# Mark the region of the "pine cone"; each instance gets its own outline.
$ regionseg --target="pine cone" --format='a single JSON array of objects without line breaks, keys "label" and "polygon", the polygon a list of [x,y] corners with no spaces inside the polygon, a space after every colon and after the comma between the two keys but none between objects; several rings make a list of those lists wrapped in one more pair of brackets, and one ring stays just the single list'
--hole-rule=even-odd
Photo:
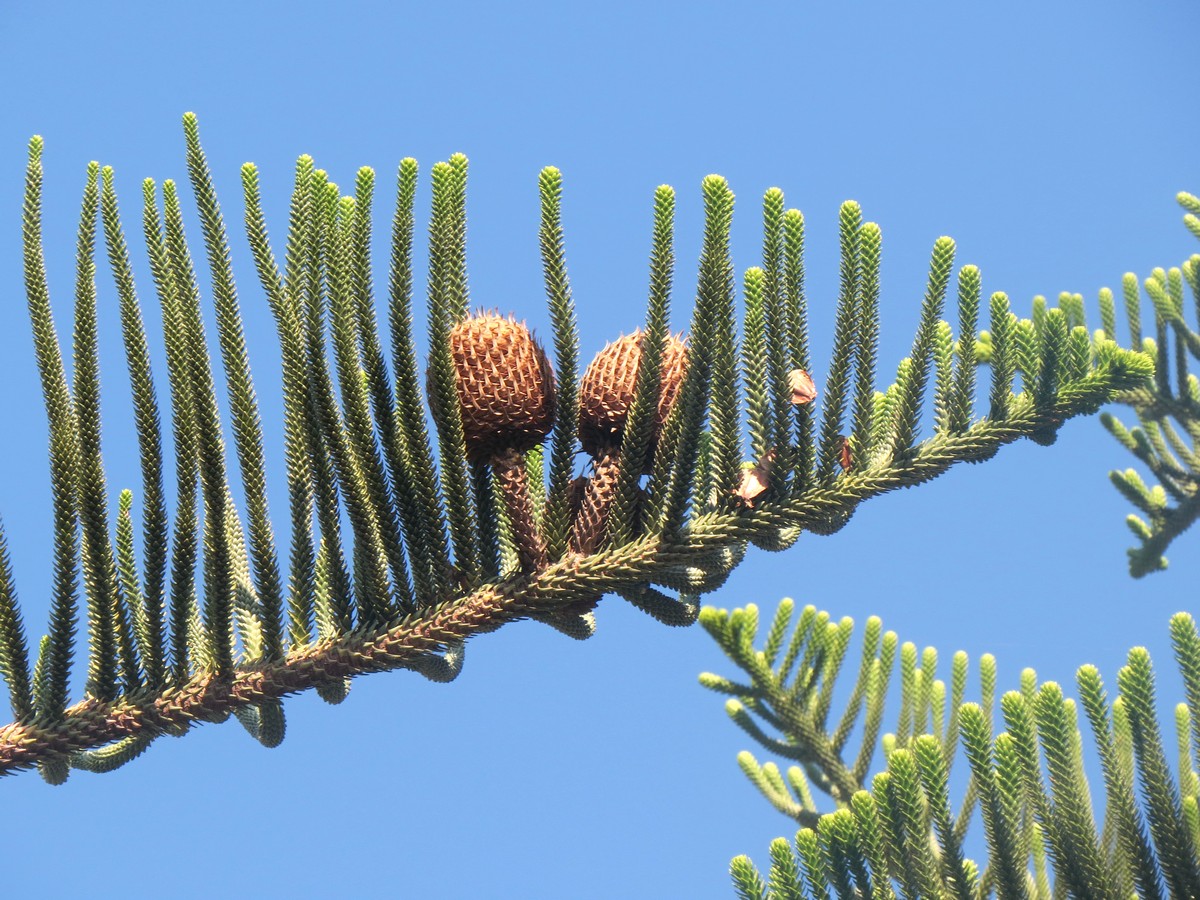
[{"label": "pine cone", "polygon": [[[642,355],[643,332],[636,331],[609,344],[592,360],[581,383],[579,435],[583,447],[594,459],[595,476],[589,480],[582,505],[574,520],[571,542],[573,552],[584,554],[593,552],[602,541],[617,481],[620,449],[626,423],[634,398]],[[659,401],[652,427],[652,438],[641,471],[650,471],[658,437],[679,395],[686,369],[687,349],[682,339],[667,335],[661,359]]]},{"label": "pine cone", "polygon": [[[586,371],[580,387],[580,410],[579,435],[584,450],[593,456],[598,456],[603,448],[619,445],[633,401],[641,358],[641,346],[644,333],[639,330],[607,345],[593,360]],[[660,371],[660,393],[652,443],[648,454],[647,467],[653,456],[654,443],[679,395],[687,365],[687,346],[680,338],[668,335],[663,347]]]},{"label": "pine cone", "polygon": [[456,374],[456,384],[468,457],[474,462],[487,462],[508,451],[516,450],[523,453],[545,440],[553,426],[556,404],[554,375],[546,354],[523,323],[491,313],[480,313],[466,318],[454,325],[449,334],[450,353]]},{"label": "pine cone", "polygon": [[467,456],[471,462],[491,464],[502,493],[515,538],[522,570],[530,574],[544,567],[546,560],[545,547],[537,527],[525,469],[524,453],[544,441],[553,427],[556,403],[554,374],[544,351],[523,323],[491,313],[479,313],[454,324],[449,335],[450,356],[453,364]]}]

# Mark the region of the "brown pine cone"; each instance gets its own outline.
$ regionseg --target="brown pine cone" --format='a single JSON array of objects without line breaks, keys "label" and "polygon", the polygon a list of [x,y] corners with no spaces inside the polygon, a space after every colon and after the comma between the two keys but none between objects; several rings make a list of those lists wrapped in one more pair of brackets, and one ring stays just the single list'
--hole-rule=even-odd
[{"label": "brown pine cone", "polygon": [[449,345],[460,409],[467,456],[473,463],[485,462],[493,466],[513,528],[523,572],[532,573],[545,566],[545,546],[535,522],[525,466],[524,452],[543,442],[553,427],[556,405],[555,378],[546,354],[523,323],[491,313],[478,313],[456,323],[449,333]]},{"label": "brown pine cone", "polygon": [[449,336],[451,358],[456,372],[456,384],[468,457],[474,462],[489,461],[505,451],[517,450],[523,453],[545,440],[553,426],[556,404],[556,393],[554,375],[546,354],[523,323],[491,313],[479,313],[454,324]]},{"label": "brown pine cone", "polygon": [[[620,444],[635,394],[644,333],[638,330],[607,345],[592,361],[585,373],[580,386],[579,436],[584,449],[592,456],[598,456],[602,448]],[[660,393],[653,437],[646,464],[648,469],[659,434],[679,395],[687,365],[687,346],[680,338],[668,335],[663,347],[660,371]]]}]

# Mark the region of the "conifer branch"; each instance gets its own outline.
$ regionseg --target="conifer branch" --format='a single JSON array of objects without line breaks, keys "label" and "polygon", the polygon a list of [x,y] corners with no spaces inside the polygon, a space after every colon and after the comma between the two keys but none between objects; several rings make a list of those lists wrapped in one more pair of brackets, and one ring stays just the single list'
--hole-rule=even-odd
[{"label": "conifer branch", "polygon": [[261,206],[256,167],[247,163],[242,170],[247,235],[259,277],[276,324],[282,357],[285,452],[292,530],[291,567],[289,582],[288,619],[289,634],[293,643],[304,643],[311,639],[313,607],[315,552],[313,544],[313,463],[310,453],[311,410],[307,387],[303,338],[299,319],[300,305],[309,286],[310,273],[304,258],[304,223],[311,211],[312,158],[302,157],[297,164],[287,248],[287,281],[281,276],[271,249]]},{"label": "conifer branch", "polygon": [[[1142,499],[1132,500],[1145,518],[1130,514],[1126,523],[1140,544],[1128,551],[1131,576],[1140,577],[1167,567],[1166,549],[1200,518],[1200,383],[1193,369],[1200,353],[1200,254],[1194,254],[1179,267],[1165,271],[1158,269],[1141,284],[1153,307],[1157,337],[1143,339],[1141,325],[1142,296],[1136,275],[1127,272],[1122,281],[1124,305],[1133,345],[1156,358],[1156,376],[1153,383],[1119,394],[1115,399],[1133,410],[1140,425],[1131,429],[1109,412],[1100,417],[1103,425],[1159,483]],[[1109,473],[1116,487],[1128,496],[1142,482],[1135,469]],[[1116,323],[1111,291],[1101,291],[1103,333],[1111,335]],[[1180,193],[1176,198],[1187,212],[1183,220],[1192,232],[1200,202],[1192,194]],[[1185,312],[1184,284],[1193,297],[1192,312],[1195,327],[1188,324],[1189,313]]]},{"label": "conifer branch", "polygon": [[868,222],[861,226],[858,243],[860,256],[858,296],[859,320],[854,362],[855,376],[852,421],[852,444],[862,458],[869,458],[875,449],[871,444],[871,436],[874,429],[875,395],[875,371],[878,348],[879,319],[880,265],[882,236],[878,224]]},{"label": "conifer branch", "polygon": [[137,661],[133,657],[126,613],[118,593],[108,527],[107,490],[101,457],[100,416],[100,384],[98,363],[94,245],[99,202],[98,163],[89,164],[77,245],[75,322],[74,337],[74,393],[80,464],[78,488],[82,546],[81,566],[88,609],[90,647],[88,692],[102,699],[110,699],[118,694],[117,679],[119,671],[127,693],[140,687]]},{"label": "conifer branch", "polygon": [[172,534],[170,596],[167,621],[172,677],[178,680],[186,678],[188,671],[187,635],[193,591],[197,536],[196,497],[199,452],[190,369],[191,362],[185,336],[180,294],[158,211],[155,186],[151,179],[143,181],[143,230],[151,270],[161,311],[172,413],[176,486],[176,509]]},{"label": "conifer branch", "polygon": [[[69,691],[68,680],[73,658],[76,623],[78,568],[76,482],[78,463],[78,440],[70,390],[66,380],[60,346],[52,314],[43,255],[41,221],[42,139],[36,136],[30,142],[23,211],[24,277],[37,361],[50,433],[48,459],[50,467],[54,526],[53,579],[48,633],[39,643],[39,651],[33,671],[33,694],[36,719],[52,723],[62,718]],[[16,643],[6,648],[6,657],[11,658],[16,652]],[[9,661],[9,670],[19,673],[21,664]]]},{"label": "conifer branch", "polygon": [[[807,303],[804,286],[805,273],[804,252],[804,216],[798,209],[786,210],[783,218],[784,252],[784,284],[789,363],[790,369],[807,373],[811,368],[807,321]],[[794,443],[797,449],[792,486],[793,495],[806,488],[812,476],[815,464],[813,407],[809,405],[797,405],[794,411],[795,434]]]},{"label": "conifer branch", "polygon": [[[828,642],[840,629],[810,606],[795,621],[792,601],[783,600],[761,647],[757,644],[758,612],[754,606],[729,611],[705,607],[699,621],[746,677],[739,683],[705,672],[700,684],[725,696],[730,719],[770,752],[795,762],[784,777],[777,765],[740,752],[737,765],[772,805],[801,825],[792,849],[782,837],[770,845],[771,874],[766,883],[747,857],[736,857],[729,866],[737,892],[769,899],[798,896],[889,896],[894,881],[913,897],[1015,898],[1088,897],[1194,897],[1200,889],[1200,854],[1193,825],[1199,781],[1193,729],[1200,657],[1200,633],[1192,616],[1181,612],[1171,619],[1172,641],[1188,699],[1175,713],[1179,773],[1173,775],[1156,716],[1152,667],[1145,649],[1133,648],[1117,679],[1118,696],[1110,702],[1094,666],[1080,668],[1076,684],[1099,756],[1107,804],[1102,822],[1086,778],[1076,706],[1055,682],[1039,683],[1032,669],[1022,672],[1021,689],[1002,697],[1003,731],[993,719],[994,662],[984,656],[979,665],[981,702],[962,702],[962,690],[952,687],[948,698],[936,669],[937,652],[904,644],[900,655],[901,693],[892,720],[896,728],[879,739],[876,729],[865,727],[862,746],[882,744],[884,770],[868,780],[866,769],[847,769],[840,749],[830,753],[833,734],[822,721],[822,698],[838,676],[841,657]],[[859,715],[859,698],[896,665],[894,656],[880,651],[878,619],[867,623],[857,683],[845,708],[853,720]],[[966,816],[952,817],[948,770],[961,749],[972,773],[964,791]],[[982,824],[986,858],[978,862],[964,856],[964,839],[972,824]],[[966,655],[956,653],[950,676],[956,685],[965,679]],[[828,796],[834,808],[825,813],[814,800],[809,784]],[[790,626],[791,640],[784,660],[777,658]],[[949,714],[955,723],[953,734],[943,728]],[[804,864],[788,867],[791,852]],[[889,631],[881,646],[899,640]],[[978,797],[979,818],[969,814]]]},{"label": "conifer branch", "polygon": [[[405,533],[410,543],[417,605],[430,603],[450,582],[449,550],[444,509],[437,501],[440,489],[425,419],[412,328],[412,249],[414,230],[413,208],[418,171],[416,159],[406,158],[398,167],[396,212],[393,221],[391,262],[389,276],[389,321],[395,378],[396,434],[393,444],[403,456],[394,475],[397,495],[406,514]],[[411,493],[404,494],[405,471],[409,480]]]},{"label": "conifer branch", "polygon": [[673,238],[675,195],[670,186],[660,186],[655,193],[653,238],[650,262],[650,289],[644,337],[641,342],[637,381],[619,457],[617,482],[607,535],[610,545],[619,546],[635,535],[641,516],[641,490],[639,484],[646,460],[654,458],[655,422],[660,403],[663,354],[668,337],[671,291],[674,268]]},{"label": "conifer branch", "polygon": [[[1196,320],[1200,328],[1200,254],[1194,254],[1175,269],[1157,269],[1142,282],[1131,272],[1122,277],[1123,304],[1132,346],[1156,361],[1154,378],[1116,395],[1114,401],[1130,407],[1138,418],[1138,427],[1129,428],[1111,412],[1101,414],[1101,423],[1159,483],[1149,486],[1137,469],[1110,471],[1110,481],[1142,514],[1129,516],[1125,522],[1140,544],[1128,551],[1131,576],[1139,578],[1168,566],[1164,551],[1200,518],[1200,382],[1191,368],[1200,356],[1200,333],[1189,324],[1184,293],[1191,292]],[[1012,316],[1002,295],[993,295],[991,329],[978,334],[978,343],[960,342],[960,355],[973,349],[976,361],[990,363],[993,373],[990,416],[1005,415],[1015,373],[1036,386],[1035,397],[1053,394],[1056,379],[1076,377],[1089,366],[1096,338],[1116,340],[1117,314],[1113,291],[1105,287],[1099,293],[1101,328],[1091,337],[1087,334],[1082,295],[1062,294],[1057,311],[1048,307],[1043,297],[1035,298],[1034,315],[1027,324]],[[1154,311],[1155,337],[1142,337],[1143,288]],[[1187,211],[1184,222],[1192,230],[1200,200],[1181,192],[1176,199]],[[1046,444],[1054,438],[1050,433],[1033,438]]]},{"label": "conifer branch", "polygon": [[3,536],[3,526],[0,524],[0,673],[8,687],[10,703],[16,721],[30,720],[34,711],[34,701],[25,631],[14,587],[11,564],[6,541]]},{"label": "conifer branch", "polygon": [[[61,782],[72,767],[106,772],[138,756],[156,736],[235,716],[259,742],[272,747],[284,737],[283,697],[310,688],[339,703],[354,675],[405,667],[441,683],[459,674],[467,640],[522,618],[544,619],[575,638],[591,634],[596,599],[612,592],[669,626],[694,622],[701,594],[716,589],[753,546],[788,548],[803,531],[835,532],[864,499],[933,478],[957,462],[983,459],[1021,437],[1048,438],[1065,420],[1146,384],[1150,359],[1080,332],[1082,315],[1073,297],[1023,323],[995,300],[991,416],[972,421],[971,341],[938,319],[949,276],[951,243],[939,241],[913,353],[892,386],[875,389],[880,232],[850,203],[844,209],[843,302],[835,337],[836,377],[815,410],[804,294],[803,219],[774,188],[763,199],[763,258],[746,279],[751,316],[738,332],[730,251],[733,193],[723,178],[704,179],[705,237],[688,345],[669,335],[674,192],[656,191],[646,331],[620,345],[623,384],[600,384],[606,419],[604,501],[590,538],[575,545],[571,477],[581,435],[578,340],[561,224],[561,175],[542,172],[540,241],[554,332],[555,372],[530,335],[525,344],[534,366],[518,385],[477,354],[486,402],[496,404],[509,438],[467,424],[451,338],[482,319],[468,314],[464,156],[433,166],[429,283],[430,360],[423,399],[412,328],[414,160],[400,163],[390,268],[391,366],[385,358],[371,289],[369,246],[373,175],[362,168],[349,198],[306,156],[298,160],[282,272],[271,247],[254,166],[242,168],[247,239],[279,336],[290,515],[290,574],[284,583],[266,506],[263,443],[225,230],[193,115],[183,120],[188,164],[203,228],[236,452],[247,494],[240,508],[230,494],[224,437],[193,263],[174,182],[143,185],[143,230],[165,338],[177,499],[173,513],[163,507],[161,432],[141,317],[111,171],[91,169],[80,233],[76,392],[66,382],[41,259],[40,139],[31,143],[24,216],[27,293],[49,422],[56,547],[50,628],[31,661],[0,533],[0,663],[17,721],[0,730],[0,773],[39,765],[48,781]],[[773,626],[769,658],[789,674],[785,692],[808,705],[782,722],[824,737],[797,779],[761,775],[776,798],[833,789],[854,811],[854,823],[877,821],[916,847],[917,793],[927,784],[937,795],[938,834],[957,842],[976,795],[955,816],[942,792],[945,770],[917,738],[932,725],[943,749],[958,739],[958,714],[945,712],[946,691],[922,673],[935,664],[878,633],[859,659],[852,707],[834,716],[834,678],[848,653],[849,625],[809,616],[804,637],[786,641],[781,618]],[[91,258],[98,209],[117,285],[143,470],[143,553],[134,555],[133,495],[122,494],[112,543],[99,450],[99,405]],[[892,661],[900,658],[908,696],[902,744],[915,754],[874,807],[852,804],[873,758],[867,747],[836,766],[861,715],[871,742],[881,729]],[[844,816],[834,834],[805,844],[794,862],[805,870],[864,875],[887,848],[854,844]],[[86,697],[68,708],[78,574],[84,572],[93,634]],[[960,272],[960,322],[973,331],[978,272]],[[928,378],[936,381],[937,427],[921,436],[918,424]],[[1184,282],[1164,274],[1161,294],[1174,311]],[[753,460],[742,458],[743,407],[751,409]],[[484,343],[520,333],[514,321],[498,318]],[[1174,447],[1183,439],[1164,429],[1145,439],[1150,449]],[[950,699],[962,699],[966,665],[957,661]],[[436,423],[436,448],[425,425],[425,398]],[[773,883],[793,870],[780,850]],[[552,431],[548,486],[541,441]],[[545,408],[513,410],[541,391]],[[753,629],[742,623],[737,646],[749,647]],[[953,860],[944,871],[964,876],[969,863]],[[1026,377],[1022,393],[1011,392],[1017,366]],[[1002,796],[979,794],[1003,814]],[[850,412],[852,435],[839,433]]]},{"label": "conifer branch", "polygon": [[[359,436],[360,453],[372,463],[376,490],[386,508],[385,525],[393,581],[401,586],[404,605],[411,607],[415,599],[417,573],[412,573],[413,587],[409,586],[408,558],[412,560],[412,569],[429,567],[423,547],[424,537],[413,505],[414,489],[410,466],[397,442],[397,423],[393,408],[393,391],[380,339],[371,280],[371,213],[374,185],[374,170],[363,166],[357,173],[355,185],[355,217],[351,240],[353,254],[352,273],[357,335],[362,359],[363,375],[380,449],[376,452],[369,437]],[[407,560],[401,545],[407,539]]]},{"label": "conifer branch", "polygon": [[[232,600],[233,582],[226,516],[225,444],[222,434],[209,353],[201,316],[200,293],[183,227],[181,208],[175,184],[167,180],[163,185],[168,255],[180,293],[179,311],[186,348],[190,395],[186,402],[192,407],[198,448],[198,478],[203,516],[203,538],[196,535],[197,525],[194,519],[181,525],[193,532],[185,539],[188,544],[203,547],[203,571],[204,599],[200,624],[203,641],[180,638],[187,651],[175,663],[186,675],[190,662],[224,671],[232,667]],[[180,605],[191,605],[191,597],[179,597]]]},{"label": "conifer branch", "polygon": [[553,329],[558,405],[551,451],[548,502],[542,529],[549,559],[558,559],[566,551],[571,524],[569,485],[573,471],[577,428],[579,335],[565,259],[561,213],[562,176],[557,168],[547,167],[539,174],[539,186],[541,219],[539,239],[546,295]]},{"label": "conifer branch", "polygon": [[[197,202],[213,285],[213,297],[217,315],[217,329],[232,416],[233,432],[245,492],[255,589],[261,601],[266,653],[277,657],[282,652],[282,585],[271,527],[265,487],[265,471],[261,425],[250,370],[227,238],[208,165],[199,142],[198,123],[194,114],[186,114],[183,121],[189,174]],[[222,667],[230,663],[223,645],[218,650],[218,664]],[[218,501],[214,492],[212,499],[214,506]],[[221,526],[215,521],[214,530]]]},{"label": "conifer branch", "polygon": [[163,683],[165,674],[164,608],[168,523],[162,472],[162,447],[160,417],[147,340],[125,240],[120,221],[112,169],[106,166],[102,171],[101,211],[106,244],[120,300],[122,330],[133,397],[142,469],[143,497],[143,534],[145,583],[138,584],[135,565],[130,557],[127,580],[122,580],[121,589],[133,615],[139,639],[138,646],[147,684],[157,686]]},{"label": "conifer branch", "polygon": [[465,448],[449,344],[450,329],[465,312],[455,262],[458,252],[455,247],[457,231],[455,206],[457,172],[449,163],[437,163],[432,170],[433,202],[430,229],[429,322],[430,359],[429,364],[429,399],[437,427],[444,503],[447,510],[456,568],[468,585],[479,581],[479,550],[469,487]]}]

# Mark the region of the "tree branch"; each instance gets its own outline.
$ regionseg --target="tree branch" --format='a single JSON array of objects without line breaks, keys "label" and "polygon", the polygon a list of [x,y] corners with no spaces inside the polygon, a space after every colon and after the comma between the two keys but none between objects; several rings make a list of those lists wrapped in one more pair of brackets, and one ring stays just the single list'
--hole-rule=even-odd
[{"label": "tree branch", "polygon": [[296,648],[280,662],[236,666],[231,675],[202,674],[157,693],[135,694],[113,704],[90,698],[69,708],[59,723],[15,722],[0,729],[0,774],[9,774],[73,752],[100,747],[133,735],[179,733],[202,721],[223,721],[234,710],[310,689],[322,683],[363,674],[413,666],[426,656],[515,620],[564,608],[572,603],[627,586],[656,582],[665,569],[694,564],[728,545],[772,538],[784,529],[818,529],[831,519],[843,521],[864,499],[933,479],[955,463],[991,457],[998,447],[1064,419],[1102,401],[1111,390],[1103,377],[1095,377],[1078,389],[1065,392],[1057,406],[1041,410],[1019,405],[1005,422],[981,421],[963,434],[940,434],[922,443],[901,463],[840,477],[829,487],[810,489],[795,499],[743,510],[710,513],[697,517],[681,538],[646,537],[590,556],[570,556],[533,577],[514,577],[497,581],[456,599],[404,617],[384,630],[351,633],[335,640]]}]

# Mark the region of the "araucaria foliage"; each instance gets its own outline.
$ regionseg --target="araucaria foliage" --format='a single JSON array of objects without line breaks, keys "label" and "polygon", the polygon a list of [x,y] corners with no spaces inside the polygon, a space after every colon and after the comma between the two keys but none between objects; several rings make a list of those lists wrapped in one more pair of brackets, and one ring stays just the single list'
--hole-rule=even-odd
[{"label": "araucaria foliage", "polygon": [[[443,682],[460,672],[467,640],[521,618],[541,619],[576,639],[590,636],[597,599],[615,593],[666,625],[692,624],[700,595],[718,586],[751,546],[784,551],[804,531],[833,534],[865,499],[934,478],[956,462],[984,460],[1022,436],[1048,442],[1062,422],[1142,386],[1154,371],[1152,357],[1088,332],[1067,307],[1019,320],[1002,293],[989,297],[991,370],[981,407],[975,393],[982,284],[975,267],[955,268],[953,240],[937,240],[912,351],[891,384],[876,388],[881,231],[850,201],[841,207],[841,283],[828,379],[812,385],[804,283],[804,218],[774,188],[763,197],[763,260],[743,276],[746,316],[739,325],[729,237],[735,198],[724,178],[704,178],[705,229],[693,311],[682,344],[672,336],[674,192],[662,187],[653,195],[649,300],[635,356],[627,345],[583,380],[560,218],[561,175],[551,167],[540,174],[541,244],[553,345],[542,349],[514,318],[472,315],[465,259],[467,160],[459,154],[432,167],[426,316],[431,353],[422,368],[413,349],[416,161],[399,164],[384,330],[372,291],[370,248],[375,176],[363,168],[346,196],[308,156],[298,159],[285,242],[269,241],[254,165],[242,167],[247,239],[276,325],[282,362],[289,533],[277,536],[263,487],[267,461],[226,230],[193,115],[184,118],[186,161],[212,282],[198,284],[175,182],[144,182],[142,229],[166,351],[165,372],[152,372],[143,314],[110,169],[89,167],[79,229],[73,383],[66,377],[41,254],[41,138],[31,141],[24,208],[25,282],[48,419],[54,511],[52,604],[46,637],[28,647],[7,556],[0,551],[0,660],[16,720],[0,730],[0,773],[37,766],[48,781],[61,783],[73,768],[108,771],[140,755],[157,737],[233,716],[268,747],[283,739],[283,697],[311,688],[336,704],[354,676],[401,667]],[[141,491],[121,494],[114,521],[100,448],[94,279],[99,230],[117,286],[142,462]],[[88,666],[81,699],[68,676],[84,633]],[[220,364],[228,389],[229,422],[221,421],[213,367]],[[581,482],[573,467],[582,439],[596,462]],[[216,342],[204,333],[203,297],[216,309]],[[959,334],[941,319],[953,291]],[[175,480],[175,507],[167,505],[166,478]],[[232,496],[234,464],[246,494]]]},{"label": "araucaria foliage", "polygon": [[[1169,625],[1186,701],[1175,708],[1174,765],[1158,727],[1152,664],[1144,647],[1131,649],[1111,701],[1099,671],[1087,664],[1076,672],[1077,703],[1053,682],[1039,683],[1033,670],[1023,670],[1019,689],[1003,694],[996,710],[996,661],[988,654],[978,660],[978,698],[964,703],[970,663],[964,652],[953,655],[948,677],[938,674],[938,651],[902,643],[875,618],[867,620],[856,667],[849,651],[854,624],[807,606],[794,622],[794,604],[783,600],[760,648],[755,645],[759,609],[703,609],[699,621],[745,676],[737,682],[708,672],[699,679],[706,688],[730,696],[725,709],[733,721],[771,754],[794,763],[785,771],[744,751],[737,760],[744,773],[772,805],[801,826],[794,839],[772,841],[767,878],[743,855],[730,863],[735,889],[744,898],[858,897],[1143,898],[1200,897],[1200,634],[1190,613],[1178,613]],[[1200,336],[1185,322],[1183,285],[1187,283],[1200,321],[1200,255],[1192,255],[1180,268],[1158,269],[1143,284],[1153,304],[1156,337],[1143,337],[1138,279],[1131,273],[1122,279],[1131,343],[1156,360],[1155,377],[1114,396],[1135,410],[1142,426],[1129,430],[1108,413],[1101,417],[1106,428],[1161,482],[1150,488],[1133,469],[1110,475],[1117,487],[1150,521],[1131,515],[1127,521],[1142,545],[1129,552],[1131,575],[1138,577],[1166,566],[1162,551],[1200,516],[1200,386],[1188,366],[1200,358]],[[998,348],[1013,339],[1012,320],[979,335],[976,353],[1000,375],[1018,367],[1024,384],[1041,384],[1041,362],[1020,347],[1054,331],[1055,354],[1086,355],[1072,340],[1085,319],[1082,296],[1063,294],[1056,311],[1035,297],[1033,319],[1016,324],[1015,359]],[[1081,706],[1102,775],[1093,794],[1084,770]],[[1117,315],[1111,290],[1100,291],[1101,339],[1115,337]],[[843,711],[833,716],[834,689],[845,665],[856,668]],[[1187,228],[1200,238],[1200,200],[1180,193]],[[964,791],[952,805],[948,779],[955,763],[968,766]],[[884,722],[890,684],[899,680],[899,705]],[[984,833],[969,843],[987,854],[977,861],[966,857],[970,829]],[[824,813],[818,793],[833,803]]]},{"label": "araucaria foliage", "polygon": [[[1004,693],[996,710],[996,660],[987,654],[978,661],[979,698],[964,703],[970,665],[965,653],[954,654],[947,677],[939,677],[937,650],[902,643],[874,617],[866,623],[860,653],[848,655],[854,624],[807,606],[795,622],[793,603],[781,602],[762,647],[755,647],[759,610],[704,608],[700,621],[747,678],[737,682],[707,672],[700,678],[705,687],[730,696],[725,710],[744,731],[774,755],[793,762],[785,771],[742,751],[737,764],[772,805],[801,825],[793,843],[782,837],[772,843],[766,881],[745,855],[733,859],[730,871],[740,896],[771,899],[810,897],[1003,898],[1200,897],[1200,745],[1195,725],[1200,708],[1200,634],[1191,615],[1180,613],[1171,622],[1172,639],[1188,702],[1177,706],[1174,767],[1158,730],[1151,659],[1143,648],[1132,649],[1116,680],[1116,696],[1110,701],[1099,670],[1087,664],[1078,670],[1076,689],[1101,766],[1103,793],[1092,796],[1084,769],[1077,704],[1054,682],[1039,683],[1033,670],[1024,670],[1019,689]],[[832,695],[845,662],[857,670],[844,709],[835,714]],[[962,797],[952,801],[948,779],[956,761],[969,771]],[[971,860],[964,851],[971,828],[983,830],[984,859]],[[882,735],[889,685],[898,677],[900,698]],[[815,791],[829,796],[834,809],[821,814]],[[882,750],[882,767],[872,775],[872,761]]]},{"label": "araucaria foliage", "polygon": [[[1132,347],[1138,347],[1156,360],[1154,381],[1118,394],[1117,400],[1133,408],[1141,425],[1130,430],[1109,413],[1101,416],[1102,423],[1160,482],[1149,488],[1134,469],[1109,473],[1114,484],[1147,519],[1131,514],[1126,522],[1141,544],[1129,551],[1131,575],[1138,577],[1166,567],[1165,549],[1200,517],[1200,381],[1188,366],[1200,358],[1200,333],[1188,325],[1185,307],[1190,305],[1200,329],[1200,254],[1194,254],[1180,266],[1165,270],[1158,268],[1142,284],[1153,305],[1155,333],[1153,338],[1142,334],[1140,297],[1137,277],[1132,273],[1125,274],[1122,285]],[[1185,211],[1184,225],[1200,240],[1200,199],[1183,191],[1176,198]],[[1115,313],[1112,291],[1104,290],[1099,297],[1105,332],[1114,335]],[[1191,304],[1185,304],[1185,282],[1191,295]]]}]

